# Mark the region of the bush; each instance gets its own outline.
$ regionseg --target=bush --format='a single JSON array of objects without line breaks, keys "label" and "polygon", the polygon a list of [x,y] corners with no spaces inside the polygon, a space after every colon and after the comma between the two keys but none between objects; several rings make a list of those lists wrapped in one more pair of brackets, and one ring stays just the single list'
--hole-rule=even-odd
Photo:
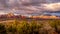
[{"label": "bush", "polygon": [[39,30],[41,27],[41,25],[34,22],[33,21],[29,23],[26,22],[28,21],[23,21],[22,23],[18,24],[17,28],[19,33],[20,34],[39,34]]},{"label": "bush", "polygon": [[[40,21],[40,20],[39,21],[33,20],[32,21],[23,20],[19,21],[15,19],[14,22],[9,22],[9,24],[6,23],[5,25],[0,23],[0,34],[9,34],[10,33],[10,34],[16,34],[17,33],[17,34],[51,34],[51,33],[54,34],[55,33],[56,34],[56,32],[58,33],[60,33],[60,20],[48,20],[46,21],[45,20],[44,21],[42,20]],[[54,29],[56,32],[53,33]],[[48,28],[48,29],[45,29]],[[52,26],[50,27],[50,26]],[[51,28],[51,27],[53,27]]]},{"label": "bush", "polygon": [[5,26],[1,23],[0,24],[0,34],[7,34]]},{"label": "bush", "polygon": [[50,23],[49,23],[52,28],[54,28],[57,33],[60,33],[60,20],[53,20],[55,21],[50,21]]}]

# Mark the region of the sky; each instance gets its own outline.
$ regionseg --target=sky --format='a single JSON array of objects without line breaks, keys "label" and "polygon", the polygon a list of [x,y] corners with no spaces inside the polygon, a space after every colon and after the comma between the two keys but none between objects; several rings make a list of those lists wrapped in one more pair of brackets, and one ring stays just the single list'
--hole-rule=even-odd
[{"label": "sky", "polygon": [[7,13],[11,12],[16,13],[23,13],[21,14],[30,13],[40,13],[42,11],[60,11],[60,0],[0,0],[0,10],[4,10],[5,11],[0,11],[2,13]]}]

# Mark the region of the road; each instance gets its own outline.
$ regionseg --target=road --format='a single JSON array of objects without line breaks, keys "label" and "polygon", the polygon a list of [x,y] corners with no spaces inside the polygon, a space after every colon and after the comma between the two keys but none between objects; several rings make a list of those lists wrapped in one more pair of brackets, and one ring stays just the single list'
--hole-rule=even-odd
[{"label": "road", "polygon": [[10,22],[14,22],[14,20],[7,20],[5,21],[0,21],[0,23],[5,23]]}]

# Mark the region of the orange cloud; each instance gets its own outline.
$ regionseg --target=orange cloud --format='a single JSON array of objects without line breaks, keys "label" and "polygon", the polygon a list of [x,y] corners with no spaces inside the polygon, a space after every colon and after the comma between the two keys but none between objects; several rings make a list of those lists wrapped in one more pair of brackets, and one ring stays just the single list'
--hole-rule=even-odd
[{"label": "orange cloud", "polygon": [[47,10],[54,11],[59,11],[60,9],[60,3],[52,3],[50,4],[44,4],[45,7],[43,7]]}]

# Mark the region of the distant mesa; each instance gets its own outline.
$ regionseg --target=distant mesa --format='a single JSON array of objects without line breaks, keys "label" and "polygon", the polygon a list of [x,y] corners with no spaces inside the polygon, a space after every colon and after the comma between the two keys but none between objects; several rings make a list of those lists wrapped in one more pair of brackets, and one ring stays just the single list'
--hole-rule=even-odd
[{"label": "distant mesa", "polygon": [[47,15],[43,15],[35,16],[31,16],[27,17],[29,16],[18,15],[14,15],[14,13],[7,13],[9,14],[1,15],[0,14],[0,19],[4,19],[2,18],[7,19],[8,18],[9,19],[13,19],[17,18],[24,19],[28,18],[37,19],[59,19],[60,17],[52,15],[51,16]]},{"label": "distant mesa", "polygon": [[22,18],[22,19],[27,17],[20,15],[14,15],[14,13],[11,13],[10,11],[10,13],[2,15],[0,15],[0,19],[4,18],[7,19],[7,18],[9,19],[12,18],[10,19],[18,18]]}]

